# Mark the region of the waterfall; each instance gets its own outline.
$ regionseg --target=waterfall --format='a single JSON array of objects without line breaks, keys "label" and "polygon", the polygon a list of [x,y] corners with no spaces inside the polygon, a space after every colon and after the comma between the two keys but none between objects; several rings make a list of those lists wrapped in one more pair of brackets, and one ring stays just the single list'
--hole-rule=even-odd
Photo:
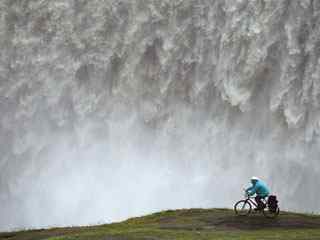
[{"label": "waterfall", "polygon": [[248,185],[252,174],[261,177],[279,198],[281,208],[294,211],[319,212],[320,134],[320,1],[312,0],[160,0],[1,0],[0,8],[0,230],[104,223],[165,209],[200,207],[230,207],[242,197],[242,188]]}]

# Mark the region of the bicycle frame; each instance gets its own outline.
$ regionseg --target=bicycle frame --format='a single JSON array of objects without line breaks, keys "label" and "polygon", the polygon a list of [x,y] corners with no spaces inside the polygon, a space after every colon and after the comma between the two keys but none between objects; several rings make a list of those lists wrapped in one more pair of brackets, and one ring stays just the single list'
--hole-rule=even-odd
[{"label": "bicycle frame", "polygon": [[255,198],[253,197],[246,197],[248,198],[244,200],[247,202],[249,202],[249,204],[254,205],[252,206],[258,207],[257,203],[253,200]]}]

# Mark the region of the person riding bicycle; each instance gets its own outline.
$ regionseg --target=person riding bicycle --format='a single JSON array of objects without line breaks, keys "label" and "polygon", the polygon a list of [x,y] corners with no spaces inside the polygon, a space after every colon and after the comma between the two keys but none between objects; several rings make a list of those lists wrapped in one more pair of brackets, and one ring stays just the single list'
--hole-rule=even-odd
[{"label": "person riding bicycle", "polygon": [[263,181],[256,177],[252,177],[251,180],[252,186],[248,188],[245,190],[249,197],[250,196],[254,196],[252,195],[256,194],[255,200],[258,206],[255,210],[261,210],[265,208],[266,207],[262,200],[263,199],[264,199],[268,196],[270,192],[268,187],[267,186]]}]

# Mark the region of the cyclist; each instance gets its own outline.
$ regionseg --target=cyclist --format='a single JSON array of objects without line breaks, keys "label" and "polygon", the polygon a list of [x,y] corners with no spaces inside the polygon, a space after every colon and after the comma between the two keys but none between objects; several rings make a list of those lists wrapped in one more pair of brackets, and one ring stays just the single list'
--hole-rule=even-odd
[{"label": "cyclist", "polygon": [[256,177],[253,177],[252,176],[251,181],[252,186],[246,189],[246,193],[250,196],[254,196],[252,195],[256,194],[255,200],[258,206],[255,210],[261,210],[265,208],[266,207],[262,199],[266,198],[269,194],[270,192],[267,186],[263,181]]}]

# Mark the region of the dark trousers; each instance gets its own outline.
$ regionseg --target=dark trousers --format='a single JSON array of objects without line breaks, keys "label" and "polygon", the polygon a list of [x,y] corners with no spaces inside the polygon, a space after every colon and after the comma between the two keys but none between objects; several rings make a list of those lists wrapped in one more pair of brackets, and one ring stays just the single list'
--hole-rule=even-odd
[{"label": "dark trousers", "polygon": [[262,200],[262,199],[266,198],[261,196],[257,196],[256,195],[255,200],[258,206],[258,209],[262,209],[265,208],[265,205],[263,201]]}]

